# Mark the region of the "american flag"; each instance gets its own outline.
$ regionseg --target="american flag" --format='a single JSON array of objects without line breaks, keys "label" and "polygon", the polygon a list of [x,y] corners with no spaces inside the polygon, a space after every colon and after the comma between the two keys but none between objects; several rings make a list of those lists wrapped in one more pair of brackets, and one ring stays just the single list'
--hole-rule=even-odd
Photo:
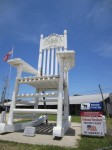
[{"label": "american flag", "polygon": [[13,50],[9,51],[6,55],[5,54],[4,61],[7,61],[12,53],[13,53]]},{"label": "american flag", "polygon": [[96,126],[87,125],[87,130],[90,131],[97,131],[97,130]]}]

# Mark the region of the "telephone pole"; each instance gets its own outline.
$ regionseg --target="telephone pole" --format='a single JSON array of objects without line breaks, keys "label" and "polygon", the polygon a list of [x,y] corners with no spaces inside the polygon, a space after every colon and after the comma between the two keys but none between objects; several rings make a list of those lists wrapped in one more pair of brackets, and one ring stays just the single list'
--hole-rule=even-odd
[{"label": "telephone pole", "polygon": [[8,78],[6,76],[5,78],[3,77],[2,91],[1,94],[1,105],[4,106],[4,104],[6,97],[8,84]]},{"label": "telephone pole", "polygon": [[101,92],[102,99],[104,110],[105,114],[106,112],[107,118],[109,116],[106,106],[103,94],[100,84],[99,83],[100,94]]}]

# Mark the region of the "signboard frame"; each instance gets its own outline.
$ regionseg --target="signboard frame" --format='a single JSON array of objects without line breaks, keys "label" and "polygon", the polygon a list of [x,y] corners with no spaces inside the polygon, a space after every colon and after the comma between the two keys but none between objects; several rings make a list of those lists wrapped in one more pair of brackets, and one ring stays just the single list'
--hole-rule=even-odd
[{"label": "signboard frame", "polygon": [[104,128],[104,124],[102,114],[102,112],[88,112],[84,111],[86,112],[81,112],[81,117],[82,131],[82,135],[93,136],[103,136],[105,135]]}]

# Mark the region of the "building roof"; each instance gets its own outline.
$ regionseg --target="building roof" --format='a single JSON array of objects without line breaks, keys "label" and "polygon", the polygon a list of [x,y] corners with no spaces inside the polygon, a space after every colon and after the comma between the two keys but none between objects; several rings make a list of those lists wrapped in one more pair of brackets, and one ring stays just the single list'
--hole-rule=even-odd
[{"label": "building roof", "polygon": [[[102,97],[101,94],[92,94],[94,95],[89,95],[75,96],[71,96],[69,97],[70,103],[71,104],[77,104],[86,103],[97,102],[101,102],[102,101]],[[33,100],[31,101],[17,101],[16,107],[17,106],[33,106],[34,105],[34,101]],[[45,104],[50,105],[57,105],[57,102],[48,102]],[[109,97],[109,93],[105,94],[103,94],[104,100],[105,100]],[[8,102],[3,105],[7,106],[5,105],[10,106],[11,102]],[[43,102],[39,102],[39,105],[43,105]]]},{"label": "building roof", "polygon": [[[84,103],[97,102],[101,102],[102,101],[102,97],[101,94],[92,94],[94,95],[90,95],[76,96],[70,96],[70,104],[79,104]],[[107,99],[109,97],[109,93],[107,94],[103,94],[104,99]]]}]

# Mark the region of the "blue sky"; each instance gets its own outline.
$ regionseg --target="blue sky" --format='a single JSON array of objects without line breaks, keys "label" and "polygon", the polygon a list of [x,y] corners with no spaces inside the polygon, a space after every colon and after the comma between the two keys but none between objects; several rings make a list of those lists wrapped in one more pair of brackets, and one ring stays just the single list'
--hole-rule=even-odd
[{"label": "blue sky", "polygon": [[[99,93],[98,85],[100,84],[104,92],[112,92],[112,0],[18,0],[0,0],[0,65],[1,69],[0,76],[0,88],[2,88],[3,81],[3,77],[8,76],[9,69],[9,65],[5,62],[3,60],[4,57],[14,44],[14,58],[20,58],[24,60],[30,64],[37,69],[38,53],[40,34],[44,34],[45,37],[52,33],[63,34],[63,30],[67,28],[68,34],[68,49],[75,50],[76,54],[76,66],[70,71],[69,76],[69,90],[70,95],[77,94]],[[14,85],[14,82],[16,71],[13,67],[12,71],[10,85],[10,94],[11,96]]]}]

